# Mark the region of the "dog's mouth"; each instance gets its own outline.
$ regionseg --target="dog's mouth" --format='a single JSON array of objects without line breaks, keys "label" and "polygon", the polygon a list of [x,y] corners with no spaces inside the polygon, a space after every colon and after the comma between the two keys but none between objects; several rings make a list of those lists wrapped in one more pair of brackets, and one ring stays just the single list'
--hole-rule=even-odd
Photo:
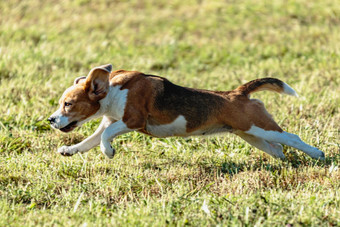
[{"label": "dog's mouth", "polygon": [[62,128],[59,129],[63,132],[69,132],[73,130],[77,127],[77,121],[74,121],[72,122],[66,126]]}]

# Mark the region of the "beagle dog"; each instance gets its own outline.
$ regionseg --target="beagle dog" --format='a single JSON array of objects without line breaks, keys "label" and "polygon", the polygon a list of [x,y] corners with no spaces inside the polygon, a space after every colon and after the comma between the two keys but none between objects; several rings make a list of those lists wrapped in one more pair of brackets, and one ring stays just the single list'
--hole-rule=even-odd
[{"label": "beagle dog", "polygon": [[109,158],[114,158],[115,150],[111,145],[112,140],[121,134],[136,131],[152,136],[157,137],[209,135],[219,133],[233,133],[245,140],[250,144],[276,158],[285,159],[281,143],[301,150],[312,158],[324,160],[324,153],[318,149],[305,143],[296,135],[283,131],[266,110],[263,103],[259,100],[250,98],[250,93],[266,90],[297,96],[296,92],[288,85],[280,80],[273,78],[264,78],[251,81],[231,91],[214,91],[189,88],[176,85],[164,78],[135,71],[128,71],[122,70],[112,71],[112,65],[109,64],[93,68],[86,77],[76,78],[73,85],[65,91],[59,102],[60,108],[48,118],[51,126],[64,132],[69,132],[91,119],[102,117],[102,121],[94,134],[78,144],[60,147],[58,151],[61,155],[70,156],[79,152],[83,153],[100,144],[101,151]]}]

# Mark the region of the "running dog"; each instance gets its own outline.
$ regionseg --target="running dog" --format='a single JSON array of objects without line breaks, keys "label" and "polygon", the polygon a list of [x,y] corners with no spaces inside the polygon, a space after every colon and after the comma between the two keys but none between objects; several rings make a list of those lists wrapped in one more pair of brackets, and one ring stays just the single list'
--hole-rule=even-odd
[{"label": "running dog", "polygon": [[301,150],[312,158],[324,160],[324,153],[318,149],[305,143],[296,135],[283,131],[266,110],[263,103],[259,100],[250,98],[250,93],[267,90],[290,95],[297,96],[296,92],[288,85],[280,80],[273,78],[264,78],[251,81],[231,91],[215,91],[196,89],[179,86],[162,77],[144,74],[140,72],[120,70],[112,72],[112,65],[109,64],[93,68],[86,77],[76,78],[73,85],[65,91],[59,102],[60,108],[48,118],[51,126],[64,132],[69,132],[86,122],[94,118],[103,117],[100,125],[93,135],[81,142],[71,146],[62,146],[57,150],[61,155],[70,156],[79,152],[83,153],[99,145],[103,153],[109,158],[113,158],[116,150],[112,148],[111,143],[116,136],[133,131],[137,131],[151,136],[158,137],[208,135],[227,132],[235,134],[250,144],[276,158],[285,159],[281,143]]}]

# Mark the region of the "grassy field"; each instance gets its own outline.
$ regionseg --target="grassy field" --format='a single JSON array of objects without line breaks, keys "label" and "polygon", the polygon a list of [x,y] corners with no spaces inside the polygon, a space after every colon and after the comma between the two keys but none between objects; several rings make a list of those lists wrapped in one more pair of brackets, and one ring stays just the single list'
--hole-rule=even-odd
[{"label": "grassy field", "polygon": [[[106,1],[71,0],[59,1],[0,1],[0,226],[103,226],[108,225],[131,226],[212,226],[216,225],[241,226],[340,226],[340,146],[339,142],[340,114],[340,4],[335,0],[263,1],[252,0],[204,1],[168,1],[164,0]],[[321,149],[326,155],[326,161],[316,161],[297,150],[285,147],[286,161],[276,160],[234,136],[178,138],[158,139],[135,133],[130,133],[119,137],[112,143],[118,152],[113,160],[107,160],[98,147],[85,154],[66,158],[55,153],[59,146],[75,144],[92,133],[98,125],[99,119],[89,123],[68,135],[49,128],[46,118],[57,109],[57,103],[63,91],[72,84],[75,77],[86,75],[92,67],[112,62],[115,69],[136,70],[166,77],[179,85],[218,90],[230,90],[247,81],[266,76],[276,77],[290,84],[300,95],[299,99],[267,92],[258,93],[253,96],[261,99],[283,129],[297,134],[308,143]]]}]

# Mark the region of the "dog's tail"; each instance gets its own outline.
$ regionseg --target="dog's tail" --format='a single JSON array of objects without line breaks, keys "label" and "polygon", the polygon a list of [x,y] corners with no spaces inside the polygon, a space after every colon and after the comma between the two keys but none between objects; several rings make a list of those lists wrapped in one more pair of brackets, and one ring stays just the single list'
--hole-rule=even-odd
[{"label": "dog's tail", "polygon": [[290,95],[298,97],[298,95],[293,88],[292,89],[289,85],[278,79],[272,78],[263,78],[259,79],[256,79],[249,82],[240,86],[234,90],[235,92],[240,93],[243,95],[248,96],[252,93],[260,91],[267,90]]}]

